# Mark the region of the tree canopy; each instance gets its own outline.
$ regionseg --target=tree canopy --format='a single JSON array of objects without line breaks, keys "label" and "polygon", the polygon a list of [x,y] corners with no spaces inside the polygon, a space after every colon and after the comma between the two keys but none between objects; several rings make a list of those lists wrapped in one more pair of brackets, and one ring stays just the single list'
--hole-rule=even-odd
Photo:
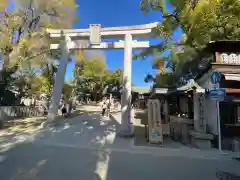
[{"label": "tree canopy", "polygon": [[106,65],[105,60],[101,59],[84,59],[86,60],[78,61],[76,64],[74,70],[74,77],[75,79],[77,92],[84,94],[90,94],[92,99],[95,100],[100,100],[106,93],[110,93],[119,91],[121,86],[122,72],[121,68],[116,70],[117,71],[109,71]]},{"label": "tree canopy", "polygon": [[3,67],[5,68],[15,62],[16,63],[28,66],[28,60],[33,61],[35,57],[39,61],[34,61],[36,64],[41,63],[41,59],[48,59],[44,56],[49,55],[49,40],[45,30],[50,27],[59,28],[67,28],[71,27],[74,19],[74,15],[73,14],[76,7],[77,7],[73,0],[65,1],[67,0],[43,0],[39,1],[35,0],[19,0],[14,3],[15,7],[11,12],[6,11],[1,14],[0,21],[0,36],[1,40],[0,49],[1,54],[4,55],[4,63]]},{"label": "tree canopy", "polygon": [[[167,65],[163,68],[172,68],[172,79],[181,79],[184,75],[195,74],[193,67],[196,62],[194,62],[198,57],[202,50],[209,41],[222,40],[235,40],[240,38],[240,22],[239,18],[240,12],[240,2],[235,0],[182,0],[142,0],[141,4],[141,8],[145,13],[149,13],[152,11],[160,11],[163,19],[153,31],[157,37],[161,37],[161,42],[138,54],[135,58],[144,57],[151,55],[158,54],[169,50],[170,54],[166,57],[162,55],[155,57],[160,62],[165,61]],[[183,33],[178,41],[173,41],[172,35],[181,28]],[[159,79],[163,78],[160,72]],[[164,78],[166,77],[166,73],[164,73]]]},{"label": "tree canopy", "polygon": [[[7,89],[16,88],[16,86],[22,84],[17,88],[23,90],[40,86],[32,83],[37,83],[40,81],[34,81],[36,78],[42,82],[43,88],[39,91],[45,92],[50,90],[53,82],[52,75],[54,61],[55,56],[52,53],[49,48],[50,43],[48,34],[46,32],[46,28],[70,28],[77,17],[75,13],[77,6],[74,0],[22,0],[14,1],[14,8],[10,10],[7,8],[11,0],[3,0],[0,4],[0,49],[2,64],[1,76],[2,76],[0,96],[3,96],[4,91]],[[44,75],[41,78],[40,75]],[[26,88],[22,88],[23,85]]]}]

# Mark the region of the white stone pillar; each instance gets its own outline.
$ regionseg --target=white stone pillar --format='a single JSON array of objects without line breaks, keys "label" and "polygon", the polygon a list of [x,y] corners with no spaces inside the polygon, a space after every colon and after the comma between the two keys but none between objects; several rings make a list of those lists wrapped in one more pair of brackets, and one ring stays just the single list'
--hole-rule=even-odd
[{"label": "white stone pillar", "polygon": [[131,81],[132,61],[132,36],[131,34],[127,34],[125,35],[124,50],[124,63],[123,82],[123,86],[121,98],[121,126],[120,135],[123,136],[132,136],[133,134],[133,130],[131,116]]},{"label": "white stone pillar", "polygon": [[61,56],[60,60],[60,64],[57,70],[56,75],[55,81],[52,94],[51,102],[49,110],[47,119],[52,122],[55,118],[58,111],[59,104],[61,97],[63,85],[64,83],[66,70],[69,58],[69,48],[68,48],[71,42],[71,38],[67,36],[64,36],[64,40],[60,43]]}]

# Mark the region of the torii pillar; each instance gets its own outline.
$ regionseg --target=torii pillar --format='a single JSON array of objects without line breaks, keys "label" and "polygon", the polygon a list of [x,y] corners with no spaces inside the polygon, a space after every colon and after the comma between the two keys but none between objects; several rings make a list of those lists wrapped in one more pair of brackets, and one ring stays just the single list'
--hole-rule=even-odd
[{"label": "torii pillar", "polygon": [[123,87],[121,97],[121,128],[119,134],[121,136],[128,137],[132,137],[134,133],[133,130],[132,124],[131,109],[131,82],[132,62],[132,36],[131,34],[127,34],[125,35],[124,48],[124,62],[123,81]]},{"label": "torii pillar", "polygon": [[56,114],[58,110],[59,104],[61,98],[62,90],[64,82],[66,70],[69,58],[70,52],[69,48],[71,43],[71,38],[68,36],[63,34],[63,32],[62,31],[62,36],[64,37],[60,44],[61,55],[60,64],[56,73],[56,77],[54,83],[51,101],[49,110],[47,118],[50,122],[54,120],[55,120]]}]

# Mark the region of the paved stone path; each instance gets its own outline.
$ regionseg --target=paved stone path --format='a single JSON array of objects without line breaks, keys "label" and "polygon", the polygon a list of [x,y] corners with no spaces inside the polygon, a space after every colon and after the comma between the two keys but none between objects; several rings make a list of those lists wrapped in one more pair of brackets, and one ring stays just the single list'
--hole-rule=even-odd
[{"label": "paved stone path", "polygon": [[82,115],[61,123],[54,127],[48,128],[40,133],[36,134],[10,134],[6,136],[0,135],[0,180],[64,180],[68,179],[73,180],[144,180],[148,179],[155,180],[163,179],[166,180],[174,180],[178,179],[183,180],[188,179],[201,180],[199,179],[214,180],[218,178],[215,175],[217,170],[239,173],[240,165],[238,161],[220,156],[214,156],[205,154],[197,151],[160,148],[144,147],[134,147],[132,139],[123,139],[116,137],[116,132],[119,127],[119,123],[106,118],[101,118],[98,111],[96,112],[97,107],[87,107],[82,111],[88,111]]}]

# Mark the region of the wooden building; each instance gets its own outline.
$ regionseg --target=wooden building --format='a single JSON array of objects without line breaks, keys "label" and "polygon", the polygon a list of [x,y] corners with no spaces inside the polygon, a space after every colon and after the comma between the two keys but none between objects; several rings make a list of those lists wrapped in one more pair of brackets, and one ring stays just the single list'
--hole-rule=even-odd
[{"label": "wooden building", "polygon": [[[240,134],[240,70],[240,41],[218,41],[214,42],[210,42],[206,48],[204,52],[204,56],[200,62],[205,67],[201,73],[197,76],[196,81],[202,88],[207,89],[212,88],[211,77],[212,72],[221,72],[221,80],[217,87],[226,89],[226,96],[224,100],[219,103],[217,103],[210,98],[206,92],[206,96],[205,109],[207,109],[208,113],[206,113],[207,131],[214,135],[214,139],[213,143],[216,148],[218,145],[217,137],[218,133],[218,129],[217,118],[221,119],[220,120],[221,128],[221,133],[222,145],[223,149],[231,150],[235,151],[239,151],[239,145],[238,145]],[[217,112],[219,109],[219,118]]]},{"label": "wooden building", "polygon": [[132,103],[137,104],[138,108],[142,108],[142,109],[146,108],[147,100],[149,98],[151,89],[150,87],[138,87],[134,86],[133,88],[132,86]]},{"label": "wooden building", "polygon": [[[218,119],[220,119],[220,124],[222,145],[223,149],[235,151],[239,151],[240,147],[240,72],[240,41],[218,41],[214,42],[210,42],[204,50],[197,61],[195,69],[199,69],[195,75],[195,79],[191,80],[184,86],[173,89],[165,89],[164,98],[168,103],[168,120],[170,124],[171,133],[170,133],[173,139],[181,141],[185,143],[190,143],[199,148],[218,148]],[[221,81],[215,87],[226,89],[226,96],[223,101],[218,103],[210,97],[207,90],[213,88],[214,86],[211,82],[211,76],[213,72],[221,72]],[[156,89],[152,91],[152,98],[157,98],[160,100],[164,97],[157,92],[161,89]],[[219,111],[219,118],[218,115],[218,109]],[[155,96],[158,94],[161,96]]]}]

